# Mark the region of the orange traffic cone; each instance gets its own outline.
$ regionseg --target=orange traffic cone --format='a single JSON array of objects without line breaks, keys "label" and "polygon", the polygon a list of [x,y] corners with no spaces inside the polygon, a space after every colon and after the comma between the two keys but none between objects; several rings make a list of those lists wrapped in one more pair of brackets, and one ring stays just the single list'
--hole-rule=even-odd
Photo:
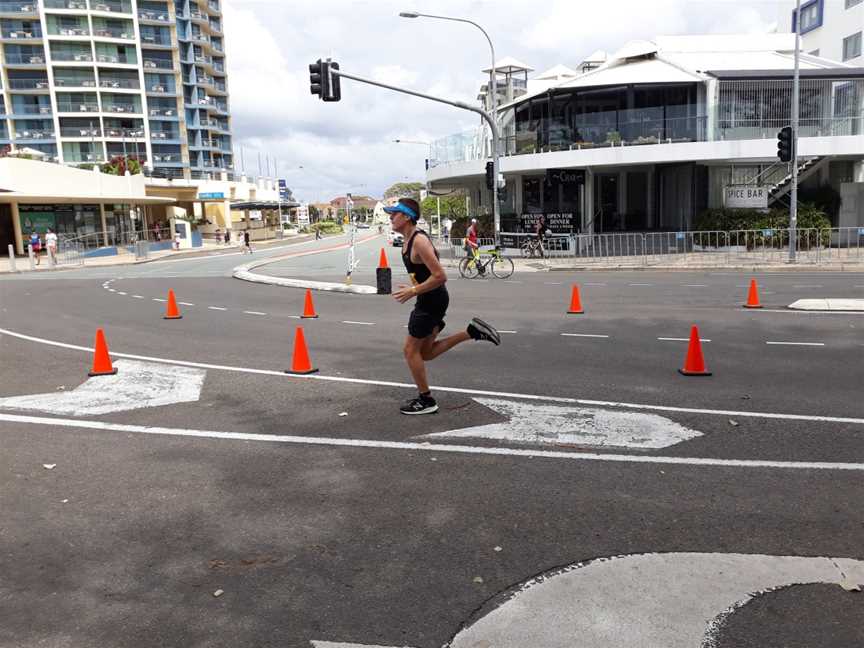
[{"label": "orange traffic cone", "polygon": [[697,327],[693,325],[691,331],[687,354],[683,369],[678,369],[681,374],[687,376],[708,376],[713,375],[706,368],[701,348],[701,343]]},{"label": "orange traffic cone", "polygon": [[574,284],[572,290],[571,301],[569,311],[568,309],[567,314],[583,314],[584,312],[581,303],[580,295],[578,285]]},{"label": "orange traffic cone", "polygon": [[378,268],[388,268],[389,266],[386,253],[384,248],[381,248]]},{"label": "orange traffic cone", "polygon": [[96,330],[94,360],[92,369],[87,375],[91,377],[106,375],[113,375],[117,373],[117,369],[112,367],[107,345],[102,328]]},{"label": "orange traffic cone", "polygon": [[173,290],[169,288],[166,312],[163,319],[181,319],[182,317],[177,304]]},{"label": "orange traffic cone", "polygon": [[315,311],[312,298],[311,289],[307,289],[305,297],[304,311],[301,317],[304,319],[317,318],[318,316]]},{"label": "orange traffic cone", "polygon": [[744,305],[745,308],[763,308],[759,300],[758,290],[757,283],[755,279],[751,279],[748,295],[747,301]]},{"label": "orange traffic cone", "polygon": [[308,352],[302,327],[297,326],[296,331],[291,369],[285,371],[285,373],[294,374],[310,374],[318,371],[318,369],[312,367]]}]

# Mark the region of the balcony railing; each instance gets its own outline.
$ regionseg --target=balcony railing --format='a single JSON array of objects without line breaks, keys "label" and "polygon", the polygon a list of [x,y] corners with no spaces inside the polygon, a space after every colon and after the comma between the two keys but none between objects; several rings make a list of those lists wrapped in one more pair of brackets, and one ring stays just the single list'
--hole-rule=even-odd
[{"label": "balcony railing", "polygon": [[143,45],[171,46],[172,45],[170,37],[151,33],[141,32],[141,40]]},{"label": "balcony railing", "polygon": [[133,40],[134,36],[131,31],[123,28],[109,27],[99,27],[94,29],[94,36],[108,38],[113,38],[129,40]]},{"label": "balcony railing", "polygon": [[[717,124],[717,139],[724,140],[765,139],[772,139],[776,137],[779,130],[789,124],[788,119],[718,119]],[[798,133],[800,137],[851,136],[864,134],[864,117],[858,115],[854,116],[822,118],[799,118],[799,126]]]},{"label": "balcony railing", "polygon": [[11,14],[38,14],[38,9],[35,2],[21,2],[20,0],[17,2],[4,1],[0,2],[0,13]]},{"label": "balcony railing", "polygon": [[52,109],[50,105],[26,105],[18,104],[20,105],[13,104],[11,110],[11,114],[16,115],[52,115]]},{"label": "balcony railing", "polygon": [[176,88],[171,84],[158,83],[147,86],[147,93],[172,94],[176,92]]},{"label": "balcony railing", "polygon": [[94,2],[91,0],[91,10],[104,12],[123,13],[127,14],[132,12],[132,7],[130,3],[120,2],[113,2],[106,0],[101,0]]},{"label": "balcony railing", "polygon": [[10,89],[27,90],[35,89],[40,90],[49,88],[49,83],[47,79],[9,79],[8,85]]},{"label": "balcony railing", "polygon": [[133,114],[141,112],[141,109],[136,107],[134,104],[125,104],[116,103],[112,104],[108,104],[103,106],[104,112],[119,113],[131,113]]},{"label": "balcony railing", "polygon": [[7,64],[24,65],[45,65],[45,57],[37,54],[6,54],[5,60]]},{"label": "balcony railing", "polygon": [[87,10],[87,3],[83,0],[44,0],[44,4],[47,9],[57,9],[80,10]]},{"label": "balcony railing", "polygon": [[132,57],[126,56],[120,57],[119,55],[105,54],[97,54],[97,62],[111,64],[134,65],[137,63],[133,53]]},{"label": "balcony railing", "polygon": [[62,87],[83,87],[94,88],[96,87],[96,83],[95,79],[89,78],[55,77],[55,86]]},{"label": "balcony railing", "polygon": [[144,10],[139,9],[138,15],[140,20],[145,20],[163,22],[169,23],[170,19],[167,12],[159,12]]},{"label": "balcony railing", "polygon": [[85,102],[87,103],[58,103],[58,112],[65,113],[86,112],[90,113],[95,112],[99,112],[99,105],[96,103]]},{"label": "balcony railing", "polygon": [[55,132],[51,130],[29,129],[25,130],[16,131],[15,138],[16,140],[23,139],[53,139],[55,136]]},{"label": "balcony railing", "polygon": [[165,163],[179,162],[183,161],[181,155],[177,154],[158,154],[154,153],[153,158],[154,163],[164,162]]},{"label": "balcony railing", "polygon": [[172,60],[168,59],[154,59],[143,59],[143,67],[150,69],[158,69],[173,70],[173,64]]},{"label": "balcony railing", "polygon": [[111,139],[139,139],[144,137],[144,129],[133,129],[115,128],[105,127],[105,137]]},{"label": "balcony railing", "polygon": [[177,112],[175,109],[167,108],[150,108],[149,112],[150,116],[163,116],[172,117],[177,116]]},{"label": "balcony railing", "polygon": [[28,30],[18,29],[4,29],[0,34],[3,38],[8,39],[24,40],[29,39],[42,39],[42,34],[41,29],[32,29]]},{"label": "balcony railing", "polygon": [[101,137],[101,131],[99,128],[79,127],[61,127],[60,131],[62,137],[87,137],[92,138],[97,137]]},{"label": "balcony railing", "polygon": [[103,88],[126,89],[140,89],[140,81],[137,79],[116,79],[106,78],[102,77],[99,84]]},{"label": "balcony railing", "polygon": [[86,27],[64,28],[54,25],[48,24],[48,31],[49,35],[72,36],[89,36],[89,31]]},{"label": "balcony railing", "polygon": [[151,139],[156,140],[178,140],[180,136],[179,132],[171,131],[151,130]]},{"label": "balcony railing", "polygon": [[81,151],[68,152],[64,151],[64,159],[66,163],[84,163],[88,162],[99,163],[104,162],[104,155],[100,152],[91,153],[79,152]]},{"label": "balcony railing", "polygon": [[71,62],[92,62],[93,60],[92,54],[88,52],[62,51],[52,51],[52,59],[56,61]]}]

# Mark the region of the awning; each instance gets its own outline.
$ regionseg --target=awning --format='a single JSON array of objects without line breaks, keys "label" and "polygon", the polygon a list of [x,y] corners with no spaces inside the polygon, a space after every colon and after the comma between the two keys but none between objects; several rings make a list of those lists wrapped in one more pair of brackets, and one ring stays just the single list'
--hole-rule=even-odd
[{"label": "awning", "polygon": [[283,201],[279,202],[275,201],[249,201],[245,202],[235,202],[230,205],[230,209],[238,211],[253,210],[278,210],[280,206],[284,208],[291,208],[299,206],[299,203],[292,201]]},{"label": "awning", "polygon": [[0,192],[0,203],[59,204],[132,204],[165,205],[175,204],[176,200],[172,198],[152,197],[109,196],[103,195],[93,196],[81,195],[77,196],[40,194],[34,195],[15,192]]}]

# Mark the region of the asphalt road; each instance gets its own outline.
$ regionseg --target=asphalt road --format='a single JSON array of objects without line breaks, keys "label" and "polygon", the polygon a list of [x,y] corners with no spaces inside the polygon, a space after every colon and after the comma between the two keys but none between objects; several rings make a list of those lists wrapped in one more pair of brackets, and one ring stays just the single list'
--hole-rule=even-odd
[{"label": "asphalt road", "polygon": [[[633,554],[754,555],[753,574],[772,555],[862,561],[864,474],[864,409],[861,400],[864,315],[783,312],[798,297],[864,297],[864,277],[850,273],[758,273],[764,310],[741,309],[751,274],[712,272],[518,273],[510,281],[451,279],[447,333],[477,314],[505,331],[503,346],[465,343],[429,365],[441,413],[408,419],[397,413],[399,403],[414,394],[400,353],[409,309],[388,297],[315,293],[318,319],[301,321],[303,291],[231,280],[229,270],[249,257],[216,257],[0,278],[0,397],[72,390],[86,380],[91,353],[64,345],[91,347],[96,327],[104,327],[111,352],[198,366],[207,372],[199,401],[80,417],[0,409],[0,646],[304,646],[313,641],[424,648],[459,642],[484,623],[517,623],[512,606],[532,578],[560,582],[571,564]],[[743,591],[766,590],[728,615],[721,608],[697,619],[715,646],[832,646],[864,644],[864,597],[827,582],[805,585],[771,565],[777,580]],[[700,435],[670,446],[652,449],[549,441],[545,422],[538,419],[534,438],[514,440],[424,436],[508,421],[477,398],[659,415]],[[658,645],[653,625],[675,628],[693,622],[692,600],[709,600],[719,576],[687,565],[694,582],[675,590],[666,607],[629,609],[623,618],[645,618],[642,645]],[[259,272],[339,280],[345,249],[265,265]],[[317,373],[311,378],[288,377],[294,329],[302,324]],[[686,338],[697,323],[711,377],[679,376],[686,349]],[[601,646],[601,641],[563,634],[563,624],[531,639],[536,646]],[[379,238],[359,245],[357,279],[371,278],[382,243]],[[640,590],[640,581],[608,582],[591,595],[591,604],[611,611],[613,591]],[[336,238],[257,253],[252,258],[334,247],[345,241]],[[162,320],[169,287],[181,302],[183,320]],[[580,284],[585,315],[566,316],[572,283]],[[558,596],[567,616],[576,618],[587,605]],[[397,250],[389,250],[396,284],[401,279]],[[590,616],[592,632],[607,618]]]}]

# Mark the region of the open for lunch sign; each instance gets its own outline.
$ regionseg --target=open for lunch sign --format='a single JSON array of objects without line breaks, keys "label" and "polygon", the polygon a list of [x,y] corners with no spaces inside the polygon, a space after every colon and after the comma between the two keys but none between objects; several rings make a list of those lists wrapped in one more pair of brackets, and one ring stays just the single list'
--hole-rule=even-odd
[{"label": "open for lunch sign", "polygon": [[575,214],[571,213],[547,213],[545,214],[535,213],[529,214],[520,214],[520,224],[524,232],[534,232],[541,217],[545,215],[546,218],[547,228],[556,234],[567,234],[578,230],[578,224],[575,220]]}]

